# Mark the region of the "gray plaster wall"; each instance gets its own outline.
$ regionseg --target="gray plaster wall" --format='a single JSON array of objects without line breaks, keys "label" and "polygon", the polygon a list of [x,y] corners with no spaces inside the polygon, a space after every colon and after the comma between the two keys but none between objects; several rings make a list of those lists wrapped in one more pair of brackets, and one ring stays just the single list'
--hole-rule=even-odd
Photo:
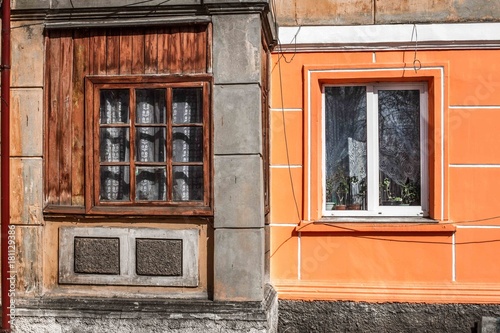
[{"label": "gray plaster wall", "polygon": [[371,303],[342,301],[297,301],[279,300],[279,319],[278,332],[285,333],[301,333],[305,332],[352,333],[370,332],[385,333],[481,333],[479,326],[483,316],[500,317],[500,305],[472,304],[436,304],[414,303]]}]

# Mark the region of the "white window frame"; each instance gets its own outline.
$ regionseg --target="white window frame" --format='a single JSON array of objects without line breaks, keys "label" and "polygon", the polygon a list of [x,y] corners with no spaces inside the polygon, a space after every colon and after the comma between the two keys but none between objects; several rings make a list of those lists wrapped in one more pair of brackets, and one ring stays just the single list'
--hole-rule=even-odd
[{"label": "white window frame", "polygon": [[[321,126],[322,134],[322,174],[321,178],[322,184],[322,215],[326,217],[330,216],[375,217],[400,216],[409,217],[425,217],[429,215],[429,180],[428,159],[429,155],[428,148],[428,90],[427,83],[422,82],[410,83],[380,83],[355,84],[328,84],[322,86],[322,122]],[[326,182],[326,154],[325,145],[326,139],[324,122],[326,109],[325,96],[325,88],[330,87],[339,87],[342,86],[365,86],[367,97],[367,178],[368,182],[367,187],[367,210],[326,210],[326,189],[324,185]],[[420,90],[420,132],[421,202],[421,206],[383,206],[379,205],[379,161],[378,130],[378,92],[382,90]]]}]

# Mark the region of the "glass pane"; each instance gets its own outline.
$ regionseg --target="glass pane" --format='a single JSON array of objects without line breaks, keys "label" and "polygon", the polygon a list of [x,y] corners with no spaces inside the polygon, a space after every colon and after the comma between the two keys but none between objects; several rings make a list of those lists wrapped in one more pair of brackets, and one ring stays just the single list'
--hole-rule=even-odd
[{"label": "glass pane", "polygon": [[116,89],[112,90],[100,90],[100,124],[124,124],[129,123],[129,90],[123,89]]},{"label": "glass pane", "polygon": [[100,158],[101,162],[129,162],[129,145],[129,128],[100,128]]},{"label": "glass pane", "polygon": [[129,194],[130,190],[129,185],[129,166],[101,166],[100,171],[100,201],[129,201]]},{"label": "glass pane", "polygon": [[419,90],[379,90],[378,95],[379,121],[379,157],[380,205],[420,205],[420,94]]},{"label": "glass pane", "polygon": [[203,200],[203,195],[204,191],[203,186],[203,166],[173,166],[173,201],[199,201]]},{"label": "glass pane", "polygon": [[136,89],[136,122],[139,124],[164,124],[165,122],[166,107],[165,96],[165,89]]},{"label": "glass pane", "polygon": [[173,160],[176,162],[201,162],[203,159],[203,129],[200,127],[178,127],[173,129]]},{"label": "glass pane", "polygon": [[345,86],[341,87],[325,87],[325,149],[326,153],[325,160],[326,173],[325,178],[326,200],[326,210],[334,209],[341,210],[347,209],[354,210],[366,209],[367,148],[366,143],[367,135],[366,112],[366,88],[362,86]]},{"label": "glass pane", "polygon": [[165,129],[156,127],[136,127],[136,161],[143,162],[165,162]]},{"label": "glass pane", "polygon": [[137,167],[136,172],[136,200],[151,201],[166,201],[166,169],[161,167]]},{"label": "glass pane", "polygon": [[202,88],[173,88],[173,103],[172,107],[173,117],[173,124],[198,123],[202,123]]}]

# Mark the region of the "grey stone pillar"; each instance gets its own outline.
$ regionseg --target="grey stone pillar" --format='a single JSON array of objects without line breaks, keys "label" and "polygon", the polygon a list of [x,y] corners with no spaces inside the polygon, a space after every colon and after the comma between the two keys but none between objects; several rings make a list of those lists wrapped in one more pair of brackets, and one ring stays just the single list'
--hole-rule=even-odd
[{"label": "grey stone pillar", "polygon": [[264,296],[264,248],[265,242],[264,219],[264,186],[262,148],[261,75],[262,23],[260,14],[213,15],[213,54],[214,90],[213,94],[214,134],[214,228],[214,300],[253,301],[262,301]]}]

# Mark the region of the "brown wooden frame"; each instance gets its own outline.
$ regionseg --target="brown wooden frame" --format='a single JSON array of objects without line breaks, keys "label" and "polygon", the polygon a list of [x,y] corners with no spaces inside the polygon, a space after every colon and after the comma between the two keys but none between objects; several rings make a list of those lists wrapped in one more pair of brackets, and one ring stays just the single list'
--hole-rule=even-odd
[{"label": "brown wooden frame", "polygon": [[[200,75],[178,76],[87,76],[85,80],[86,91],[85,102],[86,115],[85,130],[87,140],[85,151],[86,160],[85,171],[86,176],[85,209],[87,214],[124,215],[209,215],[213,214],[212,205],[212,170],[211,165],[212,143],[212,127],[210,109],[210,99],[211,75]],[[130,194],[131,198],[130,202],[103,202],[99,200],[100,187],[99,136],[99,89],[165,88],[169,92],[176,87],[201,87],[203,91],[203,143],[204,147],[202,163],[191,163],[203,166],[204,188],[204,196],[202,201],[158,201],[134,202],[133,198],[135,191],[133,172],[133,161],[135,140],[132,130],[130,134],[131,156],[130,162],[131,188]],[[167,166],[167,180],[172,170],[168,167],[177,164],[171,161],[172,155],[169,145],[172,129],[171,119],[167,119],[166,145],[167,153],[165,165]],[[171,96],[167,96],[167,118],[171,113],[170,107]],[[170,192],[171,185],[168,181],[167,191]],[[192,165],[189,163],[182,163],[182,165]]]}]

